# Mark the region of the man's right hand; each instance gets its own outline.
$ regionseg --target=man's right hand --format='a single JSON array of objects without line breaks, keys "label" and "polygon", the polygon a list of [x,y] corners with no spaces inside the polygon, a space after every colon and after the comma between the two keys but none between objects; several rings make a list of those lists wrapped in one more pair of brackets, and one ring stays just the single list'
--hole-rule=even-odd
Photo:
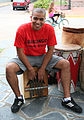
[{"label": "man's right hand", "polygon": [[33,67],[31,67],[33,68],[28,71],[28,76],[29,80],[34,80],[36,77],[36,73]]}]

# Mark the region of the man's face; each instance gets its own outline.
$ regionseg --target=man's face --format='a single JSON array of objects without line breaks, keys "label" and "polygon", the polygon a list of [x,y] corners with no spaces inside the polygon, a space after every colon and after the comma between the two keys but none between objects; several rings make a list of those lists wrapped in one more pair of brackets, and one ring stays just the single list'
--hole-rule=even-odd
[{"label": "man's face", "polygon": [[31,17],[32,24],[30,25],[32,25],[32,29],[36,30],[36,31],[40,30],[43,25],[44,25],[45,21],[45,17],[43,13],[34,12],[32,16]]}]

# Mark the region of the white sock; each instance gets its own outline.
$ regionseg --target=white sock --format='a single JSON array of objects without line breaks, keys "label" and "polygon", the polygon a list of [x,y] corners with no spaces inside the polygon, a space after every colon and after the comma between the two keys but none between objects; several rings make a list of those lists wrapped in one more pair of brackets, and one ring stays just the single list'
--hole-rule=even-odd
[{"label": "white sock", "polygon": [[22,99],[22,96],[19,96],[18,99]]},{"label": "white sock", "polygon": [[70,98],[72,97],[66,97],[68,98],[64,98],[65,103],[66,102],[72,99]]}]

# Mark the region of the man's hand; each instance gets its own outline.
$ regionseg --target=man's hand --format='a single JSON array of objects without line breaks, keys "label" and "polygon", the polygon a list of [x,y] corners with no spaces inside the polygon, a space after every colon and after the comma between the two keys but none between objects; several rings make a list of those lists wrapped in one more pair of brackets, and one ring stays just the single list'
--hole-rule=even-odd
[{"label": "man's hand", "polygon": [[39,81],[42,80],[40,81],[44,80],[45,70],[45,69],[40,68],[38,71],[38,79]]},{"label": "man's hand", "polygon": [[36,76],[35,70],[34,69],[31,65],[23,51],[23,48],[20,48],[16,47],[17,53],[17,54],[19,58],[27,68],[29,72],[28,73],[29,80],[34,80]]},{"label": "man's hand", "polygon": [[29,80],[34,80],[36,77],[36,73],[33,67],[31,68],[33,69],[29,70],[28,75]]}]

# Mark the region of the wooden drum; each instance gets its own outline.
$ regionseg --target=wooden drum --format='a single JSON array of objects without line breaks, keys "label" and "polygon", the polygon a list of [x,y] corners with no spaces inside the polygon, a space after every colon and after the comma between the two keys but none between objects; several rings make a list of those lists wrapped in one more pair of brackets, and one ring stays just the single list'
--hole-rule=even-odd
[{"label": "wooden drum", "polygon": [[[67,44],[65,45],[57,45],[54,50],[54,54],[60,56],[61,56],[66,59],[70,62],[71,76],[71,93],[75,92],[76,85],[78,77],[78,73],[79,67],[80,57],[81,47],[79,45],[71,44]],[[59,71],[57,74],[58,86],[58,90],[63,91],[63,89],[61,83],[61,74]]]},{"label": "wooden drum", "polygon": [[[24,96],[24,98],[30,98],[39,97],[48,96],[48,76],[47,71],[45,71],[44,80],[42,81],[38,81],[38,79],[33,80],[29,80],[28,75],[28,70],[24,72],[22,76],[21,85],[21,89]],[[39,68],[35,67],[34,68],[36,73],[37,73]]]}]

